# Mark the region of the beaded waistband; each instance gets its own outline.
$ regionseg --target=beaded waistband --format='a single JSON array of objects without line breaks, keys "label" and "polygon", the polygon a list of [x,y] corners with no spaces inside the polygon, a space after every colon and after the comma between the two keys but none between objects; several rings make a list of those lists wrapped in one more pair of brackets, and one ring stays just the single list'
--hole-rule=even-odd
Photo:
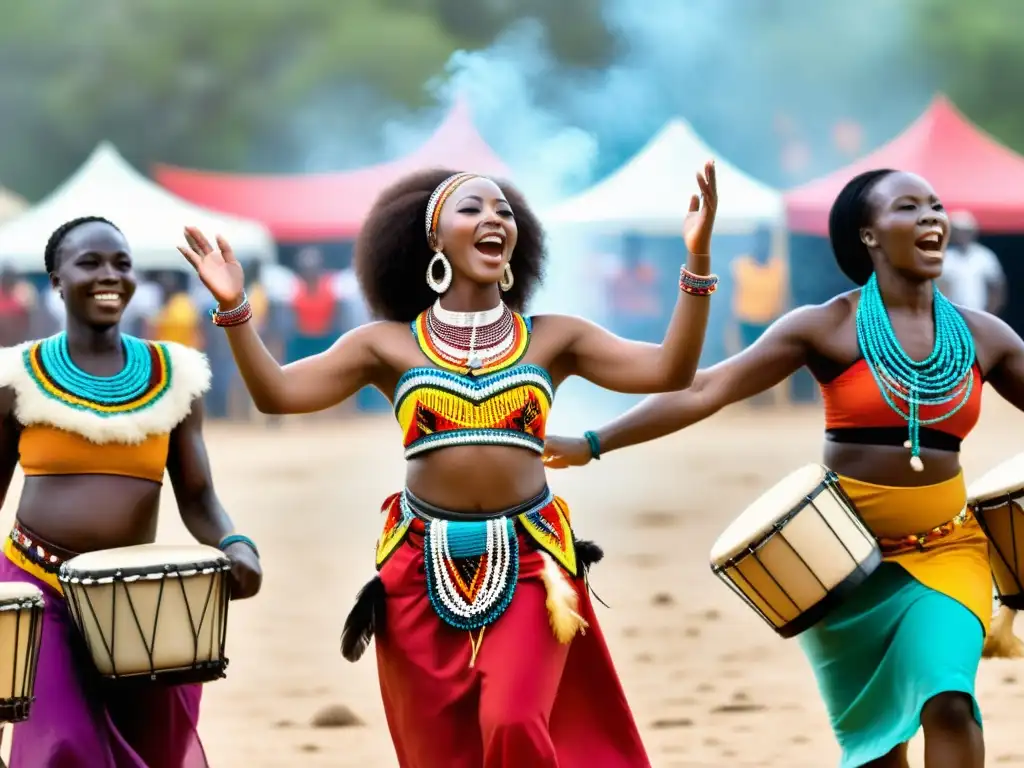
[{"label": "beaded waistband", "polygon": [[553,502],[553,492],[546,486],[542,491],[532,498],[513,507],[504,510],[492,512],[455,512],[438,507],[420,499],[406,489],[402,493],[401,499],[402,511],[422,520],[446,520],[456,522],[476,522],[506,518],[515,518],[524,514],[529,514]]},{"label": "beaded waistband", "polygon": [[74,557],[76,553],[64,550],[46,541],[30,531],[16,521],[9,535],[10,540],[14,548],[28,560],[50,574],[58,574],[61,564],[65,561]]},{"label": "beaded waistband", "polygon": [[896,555],[914,551],[923,551],[930,545],[944,538],[966,523],[973,516],[968,507],[964,507],[954,518],[927,531],[896,538],[878,538],[879,546],[884,556]]}]

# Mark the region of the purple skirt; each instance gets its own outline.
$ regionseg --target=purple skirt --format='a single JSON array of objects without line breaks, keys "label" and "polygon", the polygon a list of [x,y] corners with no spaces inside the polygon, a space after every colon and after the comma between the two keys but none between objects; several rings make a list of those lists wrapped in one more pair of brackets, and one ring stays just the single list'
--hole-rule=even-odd
[{"label": "purple skirt", "polygon": [[197,731],[202,687],[198,685],[168,687],[163,685],[121,687],[103,682],[96,673],[61,595],[0,553],[0,582],[28,582],[42,589],[46,603],[34,700],[28,720],[15,724],[10,768],[209,768]]}]

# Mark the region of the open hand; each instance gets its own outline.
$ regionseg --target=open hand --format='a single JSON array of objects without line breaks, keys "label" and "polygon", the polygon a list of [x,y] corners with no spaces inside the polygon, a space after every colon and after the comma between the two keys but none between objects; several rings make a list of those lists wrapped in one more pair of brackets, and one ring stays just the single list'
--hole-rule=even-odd
[{"label": "open hand", "polygon": [[700,196],[692,195],[689,210],[683,225],[683,237],[689,253],[697,255],[706,255],[710,253],[711,237],[718,203],[716,178],[714,162],[709,160],[704,166],[703,173],[698,172],[696,176],[698,186],[700,190]]},{"label": "open hand", "polygon": [[196,271],[200,279],[218,302],[222,309],[233,309],[241,303],[245,285],[243,270],[236,258],[231,247],[223,237],[216,236],[217,248],[216,250],[197,227],[187,226],[184,231],[187,247],[178,247],[179,252],[186,258]]},{"label": "open hand", "polygon": [[591,446],[585,438],[571,438],[556,436],[546,437],[542,461],[547,468],[558,469],[574,466],[582,466],[588,464],[592,458]]},{"label": "open hand", "polygon": [[225,548],[225,553],[231,562],[230,580],[231,584],[231,599],[238,600],[253,597],[259,592],[262,581],[262,569],[258,558],[253,549],[243,542],[236,542]]}]

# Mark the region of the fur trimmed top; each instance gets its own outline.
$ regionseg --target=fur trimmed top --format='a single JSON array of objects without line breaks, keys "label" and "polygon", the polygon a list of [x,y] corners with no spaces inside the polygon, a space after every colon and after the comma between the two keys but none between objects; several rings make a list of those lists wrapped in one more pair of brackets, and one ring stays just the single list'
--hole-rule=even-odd
[{"label": "fur trimmed top", "polygon": [[[162,482],[167,460],[170,433],[190,414],[195,399],[208,391],[211,378],[209,363],[201,352],[173,343],[146,342],[125,336],[126,359],[131,358],[133,377],[118,389],[118,377],[92,377],[74,367],[69,358],[60,356],[59,336],[0,350],[0,386],[14,390],[14,417],[22,426],[19,448],[21,465],[26,475],[104,474],[137,477]],[[90,383],[91,393],[77,384],[82,381]]]}]

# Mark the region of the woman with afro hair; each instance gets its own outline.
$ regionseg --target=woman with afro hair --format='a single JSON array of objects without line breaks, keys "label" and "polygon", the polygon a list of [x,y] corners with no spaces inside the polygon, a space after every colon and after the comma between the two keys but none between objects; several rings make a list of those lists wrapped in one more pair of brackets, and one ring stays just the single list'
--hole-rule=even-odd
[{"label": "woman with afro hair", "polygon": [[331,407],[371,384],[390,397],[400,426],[407,463],[406,488],[383,502],[383,530],[376,547],[377,576],[361,591],[342,635],[342,653],[356,661],[375,634],[380,687],[399,764],[404,768],[638,768],[650,765],[596,620],[585,584],[586,569],[601,556],[597,546],[574,539],[568,506],[548,489],[542,459],[546,422],[557,385],[573,374],[620,393],[665,392],[689,386],[697,366],[717,277],[709,274],[709,250],[717,198],[713,163],[696,175],[701,197],[692,196],[683,234],[689,255],[680,275],[680,296],[662,345],[628,341],[577,317],[522,315],[542,275],[545,253],[543,229],[517,190],[474,174],[437,170],[411,175],[380,194],[356,244],[355,268],[370,308],[380,320],[346,333],[325,353],[281,367],[266,350],[249,320],[242,271],[228,244],[219,238],[215,249],[195,228],[186,228],[187,246],[180,249],[220,304],[213,321],[226,327],[237,364],[257,407],[273,414],[307,413]]},{"label": "woman with afro hair", "polygon": [[[1024,411],[1024,341],[1002,321],[987,313],[952,305],[936,288],[951,224],[930,183],[914,174],[884,169],[858,175],[840,192],[830,212],[829,233],[838,266],[859,287],[819,305],[801,307],[780,318],[750,349],[697,374],[689,390],[652,397],[596,432],[604,452],[666,436],[708,417],[726,406],[768,390],[805,365],[822,387],[826,426],[824,460],[879,540],[884,562],[852,596],[799,638],[818,680],[842,754],[841,766],[907,766],[906,744],[923,725],[927,768],[982,768],[985,759],[980,716],[974,693],[976,673],[991,622],[992,583],[986,538],[977,521],[965,511],[966,491],[959,458],[960,444],[979,419],[983,382]],[[587,439],[554,437],[548,439],[545,461],[552,468],[585,465],[592,457]]]}]

